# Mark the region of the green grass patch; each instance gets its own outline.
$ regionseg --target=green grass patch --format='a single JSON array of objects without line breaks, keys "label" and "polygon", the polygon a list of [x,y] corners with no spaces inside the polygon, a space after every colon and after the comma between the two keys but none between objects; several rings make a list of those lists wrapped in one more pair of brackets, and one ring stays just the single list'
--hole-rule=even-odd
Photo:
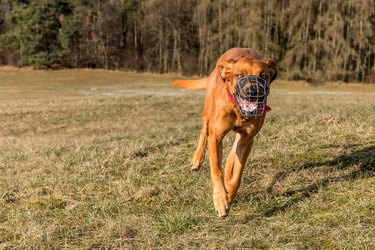
[{"label": "green grass patch", "polygon": [[[372,86],[330,84],[316,87],[301,83],[274,82],[269,100],[272,111],[268,114],[263,128],[257,137],[244,172],[241,186],[228,218],[223,220],[216,217],[211,198],[208,159],[199,172],[191,173],[189,163],[197,142],[204,99],[204,91],[191,92],[168,87],[171,76],[99,71],[67,71],[0,71],[0,232],[0,248],[27,249],[31,248],[100,249],[118,248],[129,249],[223,248],[282,249],[371,249],[375,247],[375,192],[375,93]],[[234,138],[232,132],[224,139],[224,154],[228,153]]]}]

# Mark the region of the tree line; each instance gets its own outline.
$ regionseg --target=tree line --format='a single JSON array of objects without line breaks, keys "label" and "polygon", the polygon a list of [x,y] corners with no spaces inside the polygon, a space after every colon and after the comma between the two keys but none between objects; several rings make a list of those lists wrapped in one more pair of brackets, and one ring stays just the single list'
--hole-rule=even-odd
[{"label": "tree line", "polygon": [[342,81],[375,82],[375,0],[313,0],[309,1],[285,0],[95,0],[0,0],[0,64],[22,66],[46,67],[97,68],[145,71],[162,73],[175,72],[188,75],[197,74],[206,76],[213,68],[217,59],[223,52],[232,47],[252,47],[265,57],[271,57],[277,59],[281,77],[285,79],[316,81]]}]

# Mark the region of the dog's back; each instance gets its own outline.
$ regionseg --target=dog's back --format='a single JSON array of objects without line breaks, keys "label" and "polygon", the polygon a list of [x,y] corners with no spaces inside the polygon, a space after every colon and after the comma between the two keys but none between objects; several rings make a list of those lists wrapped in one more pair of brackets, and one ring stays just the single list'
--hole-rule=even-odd
[{"label": "dog's back", "polygon": [[[236,61],[242,57],[260,59],[262,58],[257,52],[252,49],[248,48],[233,48],[227,51],[218,59],[217,64],[214,70],[215,72],[217,69],[217,67],[221,62],[229,60],[236,60]],[[193,90],[195,90],[206,89],[207,83],[208,78],[202,78],[204,79],[192,80],[177,80],[170,83],[171,86],[178,87]]]}]

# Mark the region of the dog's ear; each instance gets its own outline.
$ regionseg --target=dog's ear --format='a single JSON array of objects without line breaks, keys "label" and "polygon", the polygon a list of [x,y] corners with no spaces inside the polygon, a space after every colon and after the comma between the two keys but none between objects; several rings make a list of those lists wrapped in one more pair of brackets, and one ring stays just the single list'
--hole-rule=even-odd
[{"label": "dog's ear", "polygon": [[267,64],[269,73],[270,73],[270,78],[271,78],[270,82],[271,82],[276,79],[278,72],[275,60],[271,59],[266,59],[263,61]]},{"label": "dog's ear", "polygon": [[236,60],[232,59],[229,59],[229,60],[222,62],[218,65],[218,71],[220,75],[224,82],[225,81],[228,79],[230,73],[231,73],[234,63],[236,63]]}]

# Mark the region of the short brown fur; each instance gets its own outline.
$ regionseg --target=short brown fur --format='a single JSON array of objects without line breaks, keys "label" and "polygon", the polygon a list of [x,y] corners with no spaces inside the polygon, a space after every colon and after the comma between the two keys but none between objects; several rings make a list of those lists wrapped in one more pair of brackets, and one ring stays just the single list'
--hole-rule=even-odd
[{"label": "short brown fur", "polygon": [[[268,90],[271,83],[277,76],[277,70],[275,61],[271,59],[264,59],[252,49],[246,48],[233,48],[224,53],[218,60],[215,68],[208,78],[197,80],[181,80],[170,83],[173,86],[191,89],[201,89],[206,88],[205,103],[202,118],[202,126],[197,148],[192,158],[191,166],[193,170],[198,170],[203,163],[206,145],[208,148],[213,194],[213,203],[219,217],[224,217],[228,215],[229,209],[231,204],[235,198],[239,187],[242,173],[253,144],[253,140],[255,136],[261,128],[265,119],[265,113],[261,116],[248,119],[244,119],[235,105],[230,102],[227,93],[227,88],[233,96],[233,88],[236,83],[236,74],[251,75],[259,76],[265,73]],[[222,141],[226,134],[232,130],[236,133],[236,138],[226,162],[224,175],[221,170],[222,160]]]}]

